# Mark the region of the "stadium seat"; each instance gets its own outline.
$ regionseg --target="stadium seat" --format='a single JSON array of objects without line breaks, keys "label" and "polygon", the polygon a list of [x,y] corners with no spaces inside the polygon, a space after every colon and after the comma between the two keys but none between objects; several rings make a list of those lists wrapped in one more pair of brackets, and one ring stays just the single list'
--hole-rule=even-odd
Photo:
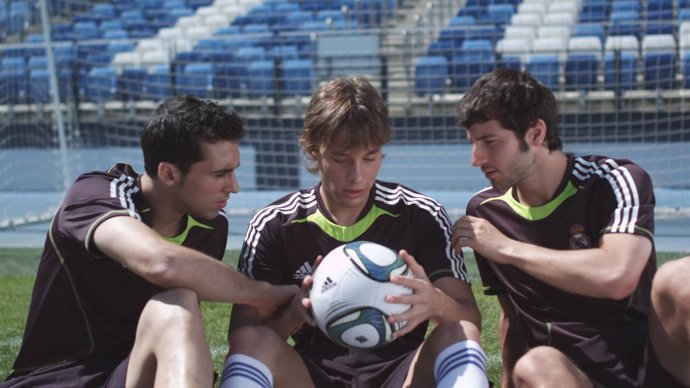
[{"label": "stadium seat", "polygon": [[604,59],[604,67],[605,89],[613,91],[619,94],[628,90],[633,90],[637,88],[637,77],[638,55],[630,51],[606,51]]},{"label": "stadium seat", "polygon": [[274,95],[275,87],[275,73],[274,62],[271,60],[258,60],[250,62],[248,70],[249,76],[249,92],[252,97],[271,97]]},{"label": "stadium seat", "polygon": [[31,69],[29,76],[29,81],[30,101],[33,103],[45,104],[51,102],[50,87],[50,74],[48,70],[44,68],[45,69]]},{"label": "stadium seat", "polygon": [[314,65],[312,59],[288,59],[282,63],[282,76],[284,84],[285,94],[289,96],[310,96],[313,90],[315,83],[315,78]]},{"label": "stadium seat", "polygon": [[117,78],[117,98],[126,101],[135,101],[143,99],[145,95],[144,81],[147,77],[147,73],[146,69],[138,67],[125,67],[119,74]]},{"label": "stadium seat", "polygon": [[421,96],[431,94],[440,94],[444,92],[448,78],[448,59],[444,56],[422,56],[417,58],[415,70],[415,90],[417,94]]},{"label": "stadium seat", "polygon": [[589,91],[598,89],[598,75],[602,58],[602,44],[598,37],[594,36],[585,36],[583,37],[571,37],[568,43],[568,53],[565,62],[564,70],[565,82],[564,86],[566,90],[582,90]]},{"label": "stadium seat", "polygon": [[602,44],[604,43],[606,34],[603,24],[599,23],[589,23],[585,24],[576,24],[574,27],[572,36],[577,37],[594,36],[598,38]]},{"label": "stadium seat", "polygon": [[611,26],[609,31],[609,35],[635,35],[639,39],[642,34],[642,24],[640,20],[640,13],[633,10],[624,10],[620,11],[612,11],[610,16],[611,20]]},{"label": "stadium seat", "polygon": [[492,43],[488,40],[466,40],[463,45],[459,53],[454,56],[449,67],[453,90],[457,92],[462,92],[467,90],[482,75],[494,69],[496,60]]},{"label": "stadium seat", "polygon": [[529,58],[526,64],[526,69],[538,80],[547,87],[554,91],[559,90],[560,64],[559,55],[551,53],[543,53],[539,54],[532,54]]},{"label": "stadium seat", "polygon": [[114,69],[108,66],[102,66],[100,67],[95,67],[89,70],[85,87],[85,101],[100,103],[113,100],[116,98],[117,88],[117,75]]},{"label": "stadium seat", "polygon": [[645,89],[651,90],[662,89],[671,89],[675,87],[676,65],[676,53],[677,49],[674,35],[666,34],[664,35],[646,35],[642,41],[642,52],[644,84]]},{"label": "stadium seat", "polygon": [[178,94],[187,94],[196,96],[202,98],[211,98],[213,95],[213,65],[210,63],[204,63],[196,62],[194,63],[186,63],[182,72],[177,71],[176,86],[176,90]]},{"label": "stadium seat", "polygon": [[144,89],[146,92],[146,98],[153,100],[162,100],[171,96],[172,96],[172,74],[169,65],[158,65],[153,67],[147,72],[147,76],[144,83]]},{"label": "stadium seat", "polygon": [[0,94],[6,98],[9,103],[25,103],[28,96],[28,85],[26,60],[22,57],[3,57],[0,61]]}]

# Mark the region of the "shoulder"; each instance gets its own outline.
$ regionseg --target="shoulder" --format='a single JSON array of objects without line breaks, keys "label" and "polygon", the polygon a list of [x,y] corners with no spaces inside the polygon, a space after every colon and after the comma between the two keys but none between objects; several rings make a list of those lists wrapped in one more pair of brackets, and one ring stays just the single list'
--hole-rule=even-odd
[{"label": "shoulder", "polygon": [[[504,193],[498,191],[492,187],[489,186],[482,189],[474,194],[469,201],[467,205],[466,214],[471,214],[479,207],[487,202],[488,199],[497,198],[503,195]],[[494,203],[491,201],[487,203]]]},{"label": "shoulder", "polygon": [[257,227],[268,222],[283,222],[288,219],[301,218],[305,214],[311,211],[317,207],[317,201],[316,188],[304,189],[290,193],[272,202],[257,212],[252,219],[250,227]]},{"label": "shoulder", "polygon": [[572,173],[572,178],[578,186],[594,182],[601,182],[606,184],[616,190],[637,192],[652,189],[650,175],[643,168],[631,161],[626,159],[617,159],[604,156],[593,155],[574,157]]},{"label": "shoulder", "polygon": [[374,187],[375,193],[374,199],[377,203],[387,205],[398,205],[403,207],[418,208],[426,210],[431,210],[438,211],[443,207],[438,201],[431,197],[401,184],[377,180]]}]

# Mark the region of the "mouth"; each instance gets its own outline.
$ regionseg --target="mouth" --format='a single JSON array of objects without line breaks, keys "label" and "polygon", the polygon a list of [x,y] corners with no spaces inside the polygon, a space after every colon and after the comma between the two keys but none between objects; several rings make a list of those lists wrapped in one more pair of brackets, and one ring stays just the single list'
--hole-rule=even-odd
[{"label": "mouth", "polygon": [[217,202],[217,206],[220,208],[225,208],[227,205],[228,200],[226,199],[224,200],[222,200]]},{"label": "mouth", "polygon": [[498,174],[498,170],[494,168],[488,167],[482,167],[481,169],[487,179],[491,180],[491,179],[496,177]]},{"label": "mouth", "polygon": [[352,189],[348,190],[344,190],[344,193],[346,197],[351,198],[357,198],[361,196],[364,192],[364,190],[355,190]]}]

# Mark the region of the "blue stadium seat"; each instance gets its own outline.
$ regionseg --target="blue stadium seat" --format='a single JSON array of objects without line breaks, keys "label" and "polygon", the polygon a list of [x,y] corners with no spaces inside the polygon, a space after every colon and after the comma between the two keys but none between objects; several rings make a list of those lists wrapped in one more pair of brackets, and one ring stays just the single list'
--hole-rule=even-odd
[{"label": "blue stadium seat", "polygon": [[460,46],[456,46],[453,41],[445,40],[438,40],[440,41],[430,43],[428,50],[428,56],[444,56],[449,63],[452,59],[460,50]]},{"label": "blue stadium seat", "polygon": [[298,47],[295,45],[278,45],[274,46],[269,54],[270,59],[282,61],[294,59],[299,59],[299,54]]},{"label": "blue stadium seat", "polygon": [[226,98],[231,97],[238,98],[243,96],[246,92],[247,87],[248,69],[247,64],[232,62],[224,63],[215,64],[213,68],[213,86],[215,98]]},{"label": "blue stadium seat", "polygon": [[142,100],[145,95],[144,82],[147,77],[147,69],[136,67],[125,67],[117,78],[117,91],[118,99],[125,101],[133,101]]},{"label": "blue stadium seat", "polygon": [[116,18],[119,16],[117,10],[113,4],[105,3],[96,3],[91,10],[91,13],[97,21],[101,22],[107,20],[111,20]]},{"label": "blue stadium seat", "polygon": [[282,69],[284,84],[284,88],[287,95],[294,96],[310,96],[313,90],[315,83],[314,65],[312,59],[290,59],[283,62]]},{"label": "blue stadium seat", "polygon": [[676,67],[675,54],[674,52],[651,52],[643,55],[643,72],[645,89],[651,90],[664,89],[666,90],[674,88],[675,84]]},{"label": "blue stadium seat", "polygon": [[644,85],[645,89],[651,90],[660,89],[671,89],[675,87],[676,69],[677,65],[676,60],[677,45],[674,35],[670,34],[663,34],[659,35],[646,35],[642,41],[642,56]]},{"label": "blue stadium seat", "polygon": [[22,57],[3,57],[0,63],[0,95],[4,96],[9,103],[25,103],[28,96],[28,85],[26,60]]},{"label": "blue stadium seat", "polygon": [[225,40],[217,38],[208,38],[199,40],[192,50],[200,54],[198,60],[203,62],[220,63],[233,60],[233,56],[232,51],[227,48],[226,49]]},{"label": "blue stadium seat", "polygon": [[100,39],[100,34],[98,26],[95,22],[91,21],[84,21],[80,22],[76,22],[73,27],[74,37],[75,40],[83,41],[96,39]]},{"label": "blue stadium seat", "polygon": [[604,62],[605,89],[614,91],[619,94],[624,91],[629,90],[634,90],[637,86],[636,82],[638,59],[637,55],[631,52],[616,52],[610,51],[605,53]]},{"label": "blue stadium seat", "polygon": [[578,37],[591,36],[595,36],[599,39],[602,44],[604,43],[606,34],[604,26],[602,23],[590,23],[582,24],[576,24],[573,30],[573,35],[571,36]]},{"label": "blue stadium seat", "polygon": [[633,10],[624,10],[620,11],[611,11],[611,26],[609,31],[609,35],[634,35],[640,38],[642,34],[642,24],[640,20],[640,13]]},{"label": "blue stadium seat", "polygon": [[100,67],[94,67],[88,72],[88,76],[86,82],[85,99],[87,101],[100,103],[113,100],[116,98],[117,88],[117,75],[114,69],[108,66],[104,66]]},{"label": "blue stadium seat", "polygon": [[417,58],[415,73],[415,90],[418,95],[436,94],[440,94],[444,92],[449,75],[447,58],[443,56],[422,56]]},{"label": "blue stadium seat", "polygon": [[210,63],[189,63],[184,66],[184,69],[181,73],[177,72],[177,77],[176,90],[178,94],[188,94],[203,98],[211,98],[213,95],[213,65]]},{"label": "blue stadium seat", "polygon": [[478,20],[478,24],[493,24],[498,26],[502,26],[510,23],[512,17],[515,12],[515,7],[511,4],[490,4],[485,7],[485,12]]},{"label": "blue stadium seat", "polygon": [[593,53],[569,53],[566,58],[564,67],[565,85],[565,90],[578,90],[589,91],[597,89],[597,76],[600,65],[600,57]]},{"label": "blue stadium seat", "polygon": [[633,11],[640,14],[642,9],[642,5],[639,0],[614,0],[611,5],[611,11],[612,13],[621,11],[625,12],[629,11]]},{"label": "blue stadium seat", "polygon": [[150,70],[144,83],[147,98],[153,100],[162,100],[168,97],[172,96],[172,74],[169,65],[160,65],[154,67]]},{"label": "blue stadium seat", "polygon": [[596,23],[608,21],[609,17],[611,2],[608,0],[585,0],[582,5],[579,20],[580,23],[589,23],[596,22]]},{"label": "blue stadium seat", "polygon": [[494,69],[496,60],[495,59],[494,48],[492,42],[488,40],[466,40],[458,54],[454,56],[450,65],[450,74],[453,90],[457,92],[462,92],[468,90],[480,76]]},{"label": "blue stadium seat", "polygon": [[530,72],[534,77],[547,87],[556,92],[559,88],[560,66],[558,54],[533,54],[528,58],[526,65],[526,70]]},{"label": "blue stadium seat", "polygon": [[50,87],[50,72],[46,69],[34,69],[30,71],[29,79],[30,101],[33,103],[41,103],[43,104],[51,102]]},{"label": "blue stadium seat", "polygon": [[255,97],[270,97],[274,95],[275,89],[275,73],[274,62],[270,60],[257,60],[251,62],[248,69],[249,73],[249,94]]}]

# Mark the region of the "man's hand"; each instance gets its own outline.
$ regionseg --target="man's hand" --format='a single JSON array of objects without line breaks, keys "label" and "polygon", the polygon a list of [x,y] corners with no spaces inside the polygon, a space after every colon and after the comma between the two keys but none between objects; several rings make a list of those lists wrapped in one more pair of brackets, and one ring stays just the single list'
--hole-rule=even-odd
[{"label": "man's hand", "polygon": [[488,221],[481,218],[466,215],[457,220],[453,228],[452,245],[459,254],[463,247],[468,247],[479,253],[488,259],[503,264],[508,264],[502,261],[502,256],[500,253],[503,249],[511,245],[511,240],[502,233]]},{"label": "man's hand", "polygon": [[413,290],[413,293],[408,295],[388,295],[385,300],[390,303],[396,303],[409,304],[411,307],[403,313],[392,315],[388,318],[389,323],[400,322],[407,322],[405,326],[392,334],[394,339],[405,335],[413,330],[416,326],[425,321],[436,317],[439,299],[439,292],[430,281],[422,266],[417,263],[413,256],[402,249],[399,254],[410,270],[413,276],[412,278],[401,276],[392,276],[390,280],[392,283],[404,286]]},{"label": "man's hand", "polygon": [[300,289],[294,285],[271,285],[266,283],[267,290],[264,294],[264,296],[259,304],[253,306],[256,310],[258,321],[263,322],[273,315],[278,308],[290,302],[299,291]]}]

